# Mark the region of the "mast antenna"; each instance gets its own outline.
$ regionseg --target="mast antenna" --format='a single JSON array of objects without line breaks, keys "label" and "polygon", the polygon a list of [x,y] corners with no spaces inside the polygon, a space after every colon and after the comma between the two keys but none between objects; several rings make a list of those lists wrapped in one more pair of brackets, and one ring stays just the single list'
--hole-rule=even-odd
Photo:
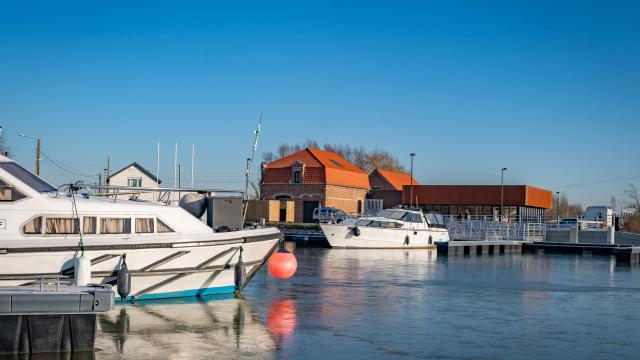
[{"label": "mast antenna", "polygon": [[254,141],[253,143],[251,157],[247,159],[245,174],[245,195],[244,193],[245,200],[245,204],[243,214],[242,223],[244,227],[245,220],[248,207],[248,202],[249,198],[248,193],[249,183],[251,174],[252,164],[254,160],[258,145],[259,136],[261,129],[262,114],[261,112],[258,122],[256,130],[254,131],[255,135]]}]

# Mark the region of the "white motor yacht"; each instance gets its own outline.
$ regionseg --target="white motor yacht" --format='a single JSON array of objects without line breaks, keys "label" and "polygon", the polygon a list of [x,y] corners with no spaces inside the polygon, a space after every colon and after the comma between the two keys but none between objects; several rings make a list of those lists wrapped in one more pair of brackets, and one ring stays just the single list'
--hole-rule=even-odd
[{"label": "white motor yacht", "polygon": [[320,224],[323,231],[331,247],[340,248],[430,248],[435,247],[435,242],[449,242],[449,235],[441,216],[436,214],[425,214],[421,211],[397,208],[381,210],[376,215],[350,220],[346,220],[338,224]]},{"label": "white motor yacht", "polygon": [[[277,248],[282,235],[277,228],[261,227],[231,231],[217,232],[196,217],[179,206],[119,199],[79,196],[70,185],[70,193],[65,194],[7,157],[0,156],[0,286],[17,286],[48,278],[75,279],[75,265],[83,254],[90,260],[90,282],[116,284],[118,274],[125,262],[131,277],[129,299],[147,299],[231,293],[245,285]],[[238,216],[243,217],[239,209]]]}]

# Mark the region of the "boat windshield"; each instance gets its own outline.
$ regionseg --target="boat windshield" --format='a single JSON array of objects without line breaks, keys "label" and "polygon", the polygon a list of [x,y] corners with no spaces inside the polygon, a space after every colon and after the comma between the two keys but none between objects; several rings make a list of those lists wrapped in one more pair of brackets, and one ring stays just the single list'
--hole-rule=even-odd
[{"label": "boat windshield", "polygon": [[427,222],[431,225],[444,225],[444,219],[442,215],[441,214],[427,213],[426,216]]},{"label": "boat windshield", "polygon": [[17,178],[28,186],[39,192],[48,192],[57,191],[54,187],[22,167],[16,163],[12,162],[0,162],[0,168],[4,170],[13,176]]},{"label": "boat windshield", "polygon": [[414,222],[418,223],[422,222],[419,214],[405,211],[404,210],[400,210],[386,209],[378,212],[377,217],[382,217],[397,220],[401,220],[409,222]]}]

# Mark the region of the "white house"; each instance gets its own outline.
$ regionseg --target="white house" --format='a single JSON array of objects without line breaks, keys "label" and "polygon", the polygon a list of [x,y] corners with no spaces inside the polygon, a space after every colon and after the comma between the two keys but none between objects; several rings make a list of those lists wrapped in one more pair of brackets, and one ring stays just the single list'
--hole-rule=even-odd
[{"label": "white house", "polygon": [[[136,162],[133,162],[120,170],[110,175],[107,179],[107,185],[114,186],[139,187],[154,188],[157,184],[161,184],[161,180],[157,179],[153,174]],[[137,193],[128,191],[129,196],[140,200],[151,201],[155,201],[156,194],[152,193]]]}]

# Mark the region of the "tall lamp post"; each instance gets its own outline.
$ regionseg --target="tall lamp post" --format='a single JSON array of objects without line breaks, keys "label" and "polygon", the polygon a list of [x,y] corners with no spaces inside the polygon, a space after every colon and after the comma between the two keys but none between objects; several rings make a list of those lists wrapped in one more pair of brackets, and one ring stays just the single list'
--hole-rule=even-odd
[{"label": "tall lamp post", "polygon": [[413,164],[414,158],[416,154],[415,153],[411,153],[410,155],[411,159],[410,172],[410,207],[412,207],[413,195]]},{"label": "tall lamp post", "polygon": [[22,133],[17,134],[21,137],[30,139],[35,140],[36,144],[35,168],[35,172],[39,177],[40,173],[40,162],[41,160],[40,155],[40,151],[41,141],[39,137],[34,138],[26,135]]},{"label": "tall lamp post", "polygon": [[503,211],[504,187],[504,172],[508,169],[505,167],[501,169],[501,185],[500,204],[500,221],[504,220],[503,219],[504,214]]},{"label": "tall lamp post", "polygon": [[556,191],[556,207],[557,223],[559,226],[560,219],[559,221],[560,209],[560,192],[558,191]]}]

